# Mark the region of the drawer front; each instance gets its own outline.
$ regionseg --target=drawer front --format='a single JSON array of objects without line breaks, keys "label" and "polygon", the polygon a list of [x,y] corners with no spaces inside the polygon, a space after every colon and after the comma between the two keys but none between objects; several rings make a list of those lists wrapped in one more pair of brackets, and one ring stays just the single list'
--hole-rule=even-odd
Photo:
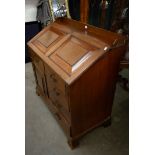
[{"label": "drawer front", "polygon": [[56,119],[63,129],[68,136],[70,136],[70,123],[68,123],[68,121],[66,119],[56,107],[52,104],[48,104],[45,102],[50,110],[54,115]]},{"label": "drawer front", "polygon": [[70,136],[70,126],[65,119],[60,113],[61,112],[55,112],[54,114],[57,120],[65,132],[67,136]]},{"label": "drawer front", "polygon": [[70,115],[68,103],[68,96],[66,94],[65,82],[50,68],[46,65],[45,66],[45,70],[46,82],[47,86],[48,96],[51,101],[51,104],[55,106],[59,111],[66,119],[70,124]]},{"label": "drawer front", "polygon": [[45,72],[47,80],[50,84],[49,87],[53,87],[51,88],[56,87],[58,88],[56,89],[58,89],[65,95],[66,94],[65,89],[65,83],[53,70],[46,65],[45,66]]},{"label": "drawer front", "polygon": [[45,81],[45,80],[44,76],[42,72],[39,71],[41,70],[39,70],[35,67],[34,66],[34,71],[36,80],[37,88],[38,86],[40,90],[41,88],[41,91],[45,94],[46,94]]},{"label": "drawer front", "polygon": [[49,96],[56,102],[57,102],[68,111],[69,111],[69,109],[68,102],[66,96],[56,87],[52,87],[54,88],[50,87],[48,90]]},{"label": "drawer front", "polygon": [[[52,100],[54,104],[58,106],[56,107],[62,110],[60,111],[65,111],[69,113],[68,98],[68,97],[65,90],[65,82],[51,69],[47,68],[47,66],[45,66],[45,71],[46,81],[48,93],[48,97]],[[52,79],[51,77],[52,75]]]},{"label": "drawer front", "polygon": [[40,71],[44,72],[44,68],[43,61],[39,58],[41,57],[37,56],[34,52],[31,52],[31,57],[32,61],[36,68],[37,67]]},{"label": "drawer front", "polygon": [[68,104],[63,102],[62,102],[56,97],[52,96],[52,103],[59,111],[66,119],[69,123],[71,122],[70,117],[70,113],[68,109],[67,110],[68,107],[63,106]]},{"label": "drawer front", "polygon": [[[51,101],[52,101],[51,104],[53,104],[66,119],[69,123],[70,121],[70,115],[68,103],[66,98],[64,94],[59,90],[55,87],[52,87],[48,88],[48,93],[48,94]],[[48,87],[48,85],[46,86]]]}]

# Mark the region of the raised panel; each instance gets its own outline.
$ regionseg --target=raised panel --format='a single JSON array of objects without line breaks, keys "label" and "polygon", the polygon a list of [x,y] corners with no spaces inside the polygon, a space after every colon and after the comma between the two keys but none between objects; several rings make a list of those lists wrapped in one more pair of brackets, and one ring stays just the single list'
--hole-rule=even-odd
[{"label": "raised panel", "polygon": [[46,31],[41,37],[39,37],[38,41],[42,43],[45,47],[47,47],[56,40],[59,36],[59,35],[54,32],[50,31]]},{"label": "raised panel", "polygon": [[82,57],[89,51],[84,48],[80,47],[81,46],[77,44],[72,41],[71,41],[69,42],[66,44],[65,44],[63,48],[64,52],[63,52],[60,50],[57,51],[57,55],[67,63],[72,66],[82,58]]},{"label": "raised panel", "polygon": [[49,55],[49,58],[56,64],[61,68],[70,76],[78,69],[89,60],[89,59],[99,53],[95,52],[98,48],[95,46],[86,42],[81,39],[76,37],[77,36],[71,35],[70,36],[70,37],[66,39],[66,40],[59,48],[55,50],[56,51],[50,54],[52,55]]},{"label": "raised panel", "polygon": [[47,30],[42,34],[41,33],[38,37],[33,43],[42,53],[44,53],[48,52],[49,48],[55,44],[63,38],[63,37],[67,34],[55,28],[52,28],[51,26],[51,28]]}]

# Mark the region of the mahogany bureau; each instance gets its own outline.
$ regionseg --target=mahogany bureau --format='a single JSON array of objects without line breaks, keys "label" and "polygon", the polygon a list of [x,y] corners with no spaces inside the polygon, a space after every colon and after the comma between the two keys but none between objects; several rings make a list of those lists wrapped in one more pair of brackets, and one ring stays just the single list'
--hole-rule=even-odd
[{"label": "mahogany bureau", "polygon": [[120,35],[73,20],[65,18],[59,18],[54,22],[49,25],[28,42],[29,51],[31,56],[32,62],[36,83],[36,91],[38,95],[42,96],[46,104],[52,112],[55,117],[66,134],[69,143],[72,149],[78,144],[78,139],[92,129],[109,121],[111,117],[112,106],[119,67],[120,60],[125,50],[125,44],[126,38]]}]

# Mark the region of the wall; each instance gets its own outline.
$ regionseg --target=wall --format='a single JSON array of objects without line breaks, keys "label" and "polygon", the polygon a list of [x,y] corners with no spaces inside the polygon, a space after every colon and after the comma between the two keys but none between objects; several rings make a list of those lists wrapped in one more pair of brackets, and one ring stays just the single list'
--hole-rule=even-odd
[{"label": "wall", "polygon": [[25,22],[37,21],[36,20],[37,8],[37,4],[39,0],[25,0]]}]

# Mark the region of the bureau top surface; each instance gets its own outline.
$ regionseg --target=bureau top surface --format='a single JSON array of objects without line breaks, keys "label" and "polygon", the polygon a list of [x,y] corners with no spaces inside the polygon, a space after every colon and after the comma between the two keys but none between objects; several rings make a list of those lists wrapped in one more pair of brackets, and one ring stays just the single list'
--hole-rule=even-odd
[{"label": "bureau top surface", "polygon": [[33,38],[28,42],[28,45],[33,52],[34,52],[54,70],[66,83],[70,84],[76,79],[85,71],[95,62],[107,52],[112,48],[116,46],[122,44],[123,46],[125,39],[123,36],[98,28],[66,18],[59,18],[53,23],[52,23],[45,28]]}]

